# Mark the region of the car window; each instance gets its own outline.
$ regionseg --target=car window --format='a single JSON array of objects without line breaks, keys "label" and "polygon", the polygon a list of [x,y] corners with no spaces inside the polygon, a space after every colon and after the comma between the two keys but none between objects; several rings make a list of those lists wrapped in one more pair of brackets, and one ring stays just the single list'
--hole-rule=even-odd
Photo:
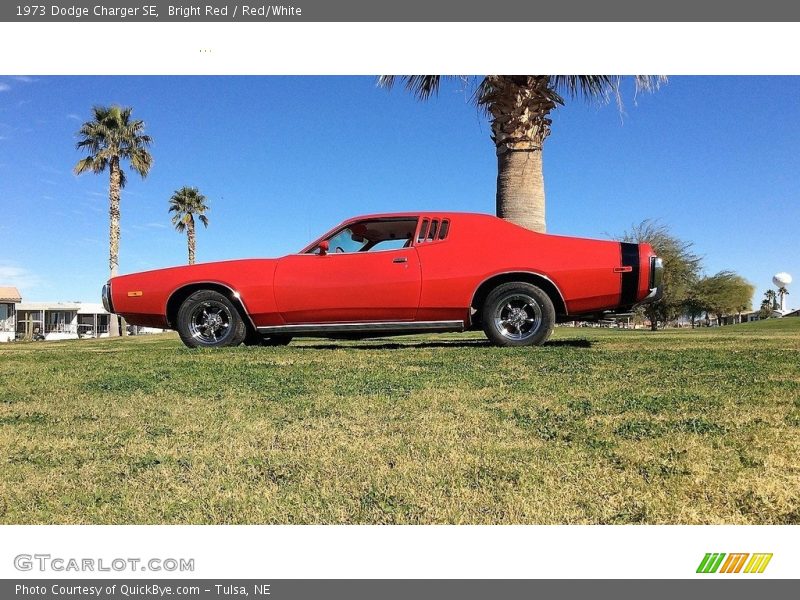
[{"label": "car window", "polygon": [[449,232],[450,226],[449,220],[436,218],[432,219],[427,218],[423,218],[420,227],[417,238],[417,244],[429,243],[446,239]]},{"label": "car window", "polygon": [[427,237],[427,241],[433,241],[436,239],[438,228],[439,221],[435,218],[431,223],[428,233]]},{"label": "car window", "polygon": [[391,250],[404,248],[409,246],[408,240],[398,239],[386,239],[378,242],[371,247],[368,251],[385,250]]},{"label": "car window", "polygon": [[429,225],[429,219],[423,219],[419,230],[419,234],[417,239],[417,243],[421,243],[425,241]]},{"label": "car window", "polygon": [[369,241],[356,234],[349,228],[345,228],[333,236],[329,240],[329,252],[334,253],[350,253],[360,251]]},{"label": "car window", "polygon": [[[359,253],[375,251],[394,250],[411,246],[418,221],[418,217],[396,217],[398,218],[370,219],[350,224],[327,238],[329,245],[328,252],[332,254],[349,253]],[[316,247],[308,252],[318,254],[320,248]]]}]

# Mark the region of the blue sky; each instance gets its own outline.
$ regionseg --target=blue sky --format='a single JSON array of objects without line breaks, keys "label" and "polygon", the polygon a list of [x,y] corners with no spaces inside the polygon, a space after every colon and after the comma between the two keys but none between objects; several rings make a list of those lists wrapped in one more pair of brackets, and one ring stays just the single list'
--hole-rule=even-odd
[{"label": "blue sky", "polygon": [[[444,87],[438,98],[421,104],[398,87],[390,92],[376,88],[373,77],[34,77],[0,77],[0,283],[20,286],[25,300],[96,300],[107,277],[107,174],[74,176],[70,170],[81,156],[74,148],[76,130],[90,115],[91,105],[116,103],[133,106],[153,137],[154,168],[144,182],[132,174],[122,195],[121,273],[185,263],[187,241],[170,226],[166,203],[174,190],[184,185],[197,186],[210,199],[210,228],[198,233],[198,261],[280,255],[297,251],[318,234],[348,216],[377,211],[441,209],[494,212],[496,163],[486,121],[469,102],[457,81]],[[660,220],[704,255],[706,272],[732,268],[757,285],[759,297],[778,270],[800,275],[800,151],[800,77],[673,77],[655,95],[626,96],[624,115],[613,105],[598,107],[579,100],[557,110],[544,154],[548,229],[553,233],[593,237],[614,237],[646,217]],[[800,287],[788,304],[797,307]]]}]

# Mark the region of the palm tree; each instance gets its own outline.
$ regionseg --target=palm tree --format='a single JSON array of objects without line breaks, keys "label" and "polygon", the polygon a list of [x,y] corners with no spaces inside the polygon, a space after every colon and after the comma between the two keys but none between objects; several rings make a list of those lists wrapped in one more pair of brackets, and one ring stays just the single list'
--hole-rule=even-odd
[{"label": "palm tree", "polygon": [[780,308],[781,312],[785,310],[785,296],[789,295],[789,291],[784,285],[778,288],[776,296],[776,309]]},{"label": "palm tree", "polygon": [[764,294],[765,299],[762,303],[762,308],[768,301],[770,309],[774,310],[778,308],[777,299],[777,295],[774,289],[768,289]]},{"label": "palm tree", "polygon": [[196,246],[194,214],[207,229],[209,221],[205,213],[209,208],[206,202],[206,197],[199,192],[198,188],[185,186],[174,192],[169,201],[170,206],[168,212],[174,212],[172,223],[178,232],[187,231],[188,259],[190,265],[195,263],[195,250]]},{"label": "palm tree", "polygon": [[[542,166],[542,149],[551,127],[550,113],[565,102],[564,96],[607,102],[613,98],[621,109],[620,85],[623,77],[606,75],[488,75],[478,78],[465,78],[476,89],[472,100],[489,115],[491,126],[491,136],[496,148],[498,167],[496,199],[496,215],[534,231],[545,232],[545,193]],[[398,77],[404,82],[407,90],[421,100],[426,100],[437,94],[443,76],[429,75],[405,75],[401,76],[382,76],[377,80],[380,87],[391,88]],[[634,76],[634,84],[637,91],[654,91],[667,78],[652,76]]]},{"label": "palm tree", "polygon": [[[82,125],[78,132],[77,149],[86,151],[88,155],[76,164],[73,171],[77,174],[88,172],[99,174],[109,169],[109,209],[110,223],[109,264],[111,277],[117,276],[120,233],[120,209],[121,189],[126,185],[126,177],[121,165],[122,161],[128,161],[132,170],[136,172],[144,179],[149,173],[153,160],[148,148],[152,142],[152,138],[144,133],[145,125],[142,120],[132,119],[132,108],[114,105],[110,107],[96,106],[92,108],[93,118]],[[119,335],[119,323],[116,315],[111,314],[109,320],[109,335],[114,336]]]}]

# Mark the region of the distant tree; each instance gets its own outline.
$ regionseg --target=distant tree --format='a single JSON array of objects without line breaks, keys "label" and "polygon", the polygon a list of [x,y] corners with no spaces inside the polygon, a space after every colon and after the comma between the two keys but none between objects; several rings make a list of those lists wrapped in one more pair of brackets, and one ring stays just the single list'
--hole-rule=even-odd
[{"label": "distant tree", "polygon": [[765,298],[761,303],[759,313],[759,320],[770,318],[774,309],[773,304],[769,299]]},{"label": "distant tree", "polygon": [[703,301],[699,296],[699,290],[693,285],[690,289],[688,296],[683,303],[683,308],[684,314],[690,318],[691,327],[695,328],[698,319],[702,316],[706,309],[706,307]]},{"label": "distant tree", "polygon": [[209,210],[206,197],[199,192],[198,188],[185,186],[175,191],[170,199],[168,212],[175,212],[171,220],[177,231],[187,233],[188,261],[190,265],[195,263],[196,238],[195,233],[195,216],[207,229],[209,221],[205,213]]},{"label": "distant tree", "polygon": [[[96,106],[92,108],[92,120],[85,122],[78,131],[77,149],[86,151],[87,156],[78,162],[74,168],[76,175],[88,172],[98,174],[109,170],[109,215],[110,219],[109,244],[109,264],[111,277],[117,276],[120,233],[120,211],[121,189],[126,185],[126,177],[120,163],[128,161],[132,170],[136,172],[144,179],[149,172],[153,161],[148,149],[152,142],[152,138],[144,133],[145,125],[143,121],[132,118],[132,108],[114,105],[110,107]],[[119,336],[120,327],[117,316],[113,314],[109,316],[109,336]]]},{"label": "distant tree", "polygon": [[740,314],[740,313],[751,308],[751,298],[756,288],[739,275],[730,271],[722,271],[714,275],[703,278],[697,285],[707,312],[715,315],[718,325],[722,325],[722,318],[728,315]]},{"label": "distant tree", "polygon": [[765,299],[761,306],[765,303],[769,303],[770,309],[774,310],[778,308],[778,297],[776,292],[772,289],[768,289],[764,294]]},{"label": "distant tree", "polygon": [[[463,77],[464,82],[474,88],[473,102],[486,111],[490,119],[492,141],[495,145],[498,164],[496,195],[496,215],[531,230],[545,232],[545,194],[542,163],[543,145],[551,130],[551,112],[565,103],[565,97],[576,98],[606,102],[613,98],[620,102],[621,76],[607,75],[487,75],[480,77]],[[398,79],[402,80],[407,90],[422,101],[437,95],[442,79],[447,77],[436,75],[405,75],[401,76],[380,76],[377,85],[390,89]],[[666,78],[662,77],[638,75],[632,77],[636,91],[655,91]]]},{"label": "distant tree", "polygon": [[658,256],[662,258],[664,265],[664,275],[663,279],[664,295],[659,301],[644,305],[642,310],[651,323],[651,329],[655,331],[660,323],[664,324],[680,316],[691,299],[699,274],[702,259],[693,252],[693,243],[681,240],[670,232],[666,226],[651,220],[645,220],[622,234],[620,241],[650,244]]},{"label": "distant tree", "polygon": [[776,304],[775,308],[777,309],[784,306],[784,297],[789,295],[789,291],[784,285],[778,288],[776,296]]}]

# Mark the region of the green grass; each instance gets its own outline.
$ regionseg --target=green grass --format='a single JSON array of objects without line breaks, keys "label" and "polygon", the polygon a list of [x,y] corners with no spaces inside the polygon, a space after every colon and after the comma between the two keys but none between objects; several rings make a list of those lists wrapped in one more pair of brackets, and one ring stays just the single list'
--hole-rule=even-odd
[{"label": "green grass", "polygon": [[189,351],[172,335],[124,339],[0,345],[0,523],[509,523],[800,523],[800,318],[707,330],[651,332],[561,328],[542,348],[500,349],[489,346],[477,335],[402,338],[362,342],[296,341],[288,347]]}]

